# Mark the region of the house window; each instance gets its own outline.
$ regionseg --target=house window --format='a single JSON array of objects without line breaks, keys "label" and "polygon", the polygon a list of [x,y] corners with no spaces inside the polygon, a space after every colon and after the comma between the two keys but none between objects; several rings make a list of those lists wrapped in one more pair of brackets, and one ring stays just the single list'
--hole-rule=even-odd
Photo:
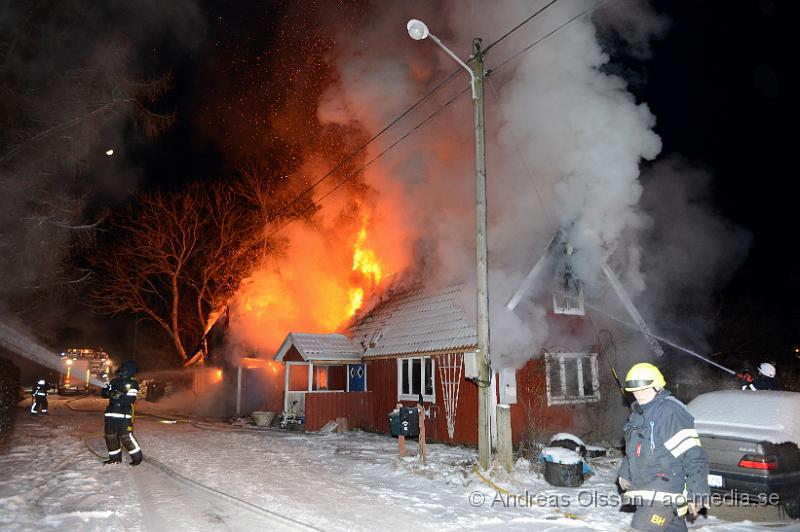
[{"label": "house window", "polygon": [[548,405],[589,403],[598,401],[600,397],[600,391],[597,367],[597,353],[571,353],[559,352],[557,353],[545,353],[545,362]]},{"label": "house window", "polygon": [[423,393],[423,400],[429,402],[435,402],[435,365],[432,357],[415,357],[413,358],[402,358],[397,360],[398,376],[398,400],[418,400],[419,393]]}]

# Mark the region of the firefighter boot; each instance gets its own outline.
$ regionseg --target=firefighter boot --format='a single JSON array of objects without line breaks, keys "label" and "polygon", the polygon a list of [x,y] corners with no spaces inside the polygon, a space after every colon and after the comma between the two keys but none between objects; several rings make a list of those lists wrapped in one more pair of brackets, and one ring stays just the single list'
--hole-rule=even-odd
[{"label": "firefighter boot", "polygon": [[131,456],[131,460],[130,465],[132,466],[136,466],[142,463],[143,459],[143,455],[141,451],[132,454]]},{"label": "firefighter boot", "polygon": [[105,465],[117,464],[122,462],[121,456],[120,455],[114,455],[116,456],[111,456],[106,460],[102,463]]}]

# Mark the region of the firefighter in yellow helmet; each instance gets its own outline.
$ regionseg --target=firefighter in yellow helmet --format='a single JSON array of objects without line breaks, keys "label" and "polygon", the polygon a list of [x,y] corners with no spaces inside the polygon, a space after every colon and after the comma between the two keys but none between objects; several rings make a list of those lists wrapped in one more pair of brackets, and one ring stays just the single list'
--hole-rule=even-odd
[{"label": "firefighter in yellow helmet", "polygon": [[666,382],[658,367],[648,363],[638,363],[631,367],[625,378],[625,390],[633,393],[636,400],[625,428],[625,455],[620,465],[618,478],[625,502],[637,506],[630,528],[641,531],[687,531],[685,519],[687,513],[693,517],[707,504],[709,495],[708,478],[708,459],[694,426],[694,419],[683,404],[664,389]]}]

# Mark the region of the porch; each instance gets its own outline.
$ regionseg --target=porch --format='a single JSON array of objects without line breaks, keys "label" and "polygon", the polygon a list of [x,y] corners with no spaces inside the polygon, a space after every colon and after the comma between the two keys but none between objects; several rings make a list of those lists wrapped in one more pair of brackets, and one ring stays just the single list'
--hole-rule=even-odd
[{"label": "porch", "polygon": [[[337,417],[350,417],[353,421],[352,427],[357,425],[356,420],[366,416],[360,413],[362,409],[366,408],[371,412],[364,402],[370,402],[366,390],[366,367],[361,361],[361,351],[342,334],[309,334],[289,333],[275,356],[275,361],[284,364],[284,412],[306,417],[306,430],[317,430],[328,421]],[[359,392],[357,396],[349,392]]]}]

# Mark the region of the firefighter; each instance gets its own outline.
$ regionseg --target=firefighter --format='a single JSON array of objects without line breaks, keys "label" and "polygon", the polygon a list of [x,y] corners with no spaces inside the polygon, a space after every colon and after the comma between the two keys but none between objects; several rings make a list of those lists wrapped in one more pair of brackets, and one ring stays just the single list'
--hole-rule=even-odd
[{"label": "firefighter", "polygon": [[102,463],[107,464],[113,464],[122,462],[122,451],[120,443],[125,446],[131,459],[130,465],[135,466],[140,464],[143,458],[141,449],[133,434],[134,406],[133,406],[138,394],[138,382],[132,377],[138,370],[135,361],[129,360],[121,365],[117,372],[117,376],[107,383],[101,392],[102,397],[109,399],[109,404],[105,411],[104,418],[104,430],[109,459]]},{"label": "firefighter", "polygon": [[625,390],[633,393],[636,400],[625,428],[625,454],[619,469],[619,484],[624,492],[623,497],[627,503],[637,505],[631,526],[632,530],[647,531],[663,530],[686,531],[685,514],[695,517],[703,506],[707,506],[709,494],[708,479],[708,457],[701,445],[693,418],[684,405],[664,389],[666,382],[658,368],[648,363],[638,363],[631,368],[626,377]]},{"label": "firefighter", "polygon": [[47,398],[49,387],[44,379],[39,379],[36,384],[32,389],[32,404],[30,412],[34,416],[39,413],[46,416],[48,412],[48,403]]},{"label": "firefighter", "polygon": [[758,368],[759,376],[746,383],[742,387],[743,390],[751,390],[755,391],[760,390],[780,390],[780,387],[775,377],[776,375],[776,369],[774,365],[767,362],[762,362]]}]

